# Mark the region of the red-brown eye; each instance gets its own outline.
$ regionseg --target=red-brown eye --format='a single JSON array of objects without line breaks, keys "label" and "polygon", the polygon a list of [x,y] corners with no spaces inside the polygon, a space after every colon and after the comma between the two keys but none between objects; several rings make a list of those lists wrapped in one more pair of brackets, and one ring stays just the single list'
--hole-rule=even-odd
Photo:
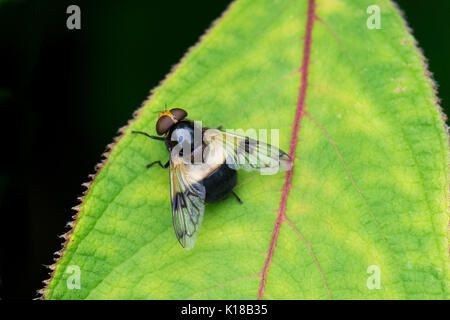
[{"label": "red-brown eye", "polygon": [[158,135],[162,135],[166,133],[174,123],[174,121],[168,116],[161,116],[163,117],[159,118],[156,124],[156,131]]},{"label": "red-brown eye", "polygon": [[156,130],[158,134],[158,135],[162,135],[168,132],[171,127],[177,122],[182,120],[187,116],[187,112],[185,110],[178,108],[174,108],[169,111],[165,111],[160,113],[156,125]]},{"label": "red-brown eye", "polygon": [[184,119],[187,115],[187,112],[185,110],[178,108],[174,108],[170,110],[170,111],[177,120],[180,121]]}]

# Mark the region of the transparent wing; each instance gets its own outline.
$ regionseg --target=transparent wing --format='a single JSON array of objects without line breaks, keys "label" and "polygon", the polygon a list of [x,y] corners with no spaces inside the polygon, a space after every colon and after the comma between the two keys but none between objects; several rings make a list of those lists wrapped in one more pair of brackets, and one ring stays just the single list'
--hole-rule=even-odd
[{"label": "transparent wing", "polygon": [[226,155],[226,162],[229,167],[236,170],[243,169],[247,171],[260,170],[262,174],[273,174],[279,171],[284,171],[289,170],[292,166],[292,161],[289,156],[285,152],[274,146],[248,137],[237,135],[221,131],[217,129],[209,129],[204,132],[204,142],[213,150],[218,150],[223,149]]},{"label": "transparent wing", "polygon": [[174,161],[171,158],[170,167],[171,195],[171,200],[173,223],[177,239],[184,248],[189,249],[193,248],[198,236],[198,233],[203,219],[205,194],[206,194],[204,186],[189,176],[189,171],[185,165],[176,157],[172,157]]}]

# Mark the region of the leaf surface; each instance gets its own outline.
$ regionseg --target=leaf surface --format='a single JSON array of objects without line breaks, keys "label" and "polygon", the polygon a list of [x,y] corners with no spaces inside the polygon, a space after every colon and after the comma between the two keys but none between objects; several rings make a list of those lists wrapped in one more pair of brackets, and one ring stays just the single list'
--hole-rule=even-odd
[{"label": "leaf surface", "polygon": [[[390,1],[379,1],[382,29],[369,29],[366,24],[370,1],[238,0],[231,6],[148,99],[112,145],[82,200],[63,249],[46,286],[41,292],[46,299],[291,299],[448,299],[448,223],[447,132],[423,58],[400,13]],[[241,205],[232,198],[216,204],[207,204],[204,220],[196,246],[188,252],[179,245],[172,226],[168,172],[156,166],[146,171],[145,164],[156,160],[167,161],[168,154],[163,144],[130,133],[134,129],[155,134],[156,113],[166,105],[188,109],[190,119],[201,120],[206,127],[278,129],[281,148],[295,157],[294,171],[265,176],[240,171],[237,192],[245,204]],[[74,281],[69,266],[80,267],[80,289],[68,289],[68,282]]]}]

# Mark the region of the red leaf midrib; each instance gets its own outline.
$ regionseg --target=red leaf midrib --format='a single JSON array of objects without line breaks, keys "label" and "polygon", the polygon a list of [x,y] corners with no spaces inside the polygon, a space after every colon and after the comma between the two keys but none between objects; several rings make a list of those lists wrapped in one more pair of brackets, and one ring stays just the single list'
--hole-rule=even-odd
[{"label": "red leaf midrib", "polygon": [[[289,152],[290,159],[295,159],[296,150],[298,139],[298,134],[302,118],[304,114],[305,106],[305,101],[308,84],[308,71],[310,62],[310,58],[312,38],[312,33],[315,17],[315,0],[308,0],[307,18],[305,35],[303,39],[304,43],[303,52],[303,58],[301,68],[301,82],[292,133]],[[278,211],[278,215],[275,223],[269,249],[263,269],[261,273],[261,280],[258,293],[258,300],[263,298],[266,282],[266,278],[269,267],[272,260],[277,240],[282,223],[285,222],[287,201],[292,184],[292,180],[294,165],[286,174],[285,182],[282,190],[282,194]]]}]

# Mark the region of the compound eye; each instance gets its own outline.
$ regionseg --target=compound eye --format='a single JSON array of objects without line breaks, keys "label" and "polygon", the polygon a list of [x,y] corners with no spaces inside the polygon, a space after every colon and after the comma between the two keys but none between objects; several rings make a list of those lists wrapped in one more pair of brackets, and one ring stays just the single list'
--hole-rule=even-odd
[{"label": "compound eye", "polygon": [[159,118],[156,124],[156,131],[158,135],[162,135],[166,133],[167,133],[170,128],[174,123],[172,119],[170,117],[166,116],[161,116],[163,117]]},{"label": "compound eye", "polygon": [[187,115],[187,112],[183,109],[178,108],[174,108],[170,110],[170,114],[171,112],[175,118],[179,121],[183,120]]}]

